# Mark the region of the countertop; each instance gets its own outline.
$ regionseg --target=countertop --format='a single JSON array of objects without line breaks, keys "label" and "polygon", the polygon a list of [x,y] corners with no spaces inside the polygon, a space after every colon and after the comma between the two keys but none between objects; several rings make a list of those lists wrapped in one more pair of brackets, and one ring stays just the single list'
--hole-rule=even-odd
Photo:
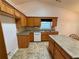
[{"label": "countertop", "polygon": [[66,52],[73,58],[79,58],[79,41],[71,38],[64,35],[49,35],[52,39],[53,40]]},{"label": "countertop", "polygon": [[34,32],[57,32],[57,31],[46,29],[45,31],[44,29],[40,30],[34,30],[30,29],[32,30],[25,30],[21,32],[17,33],[17,35],[29,35],[29,33]]},{"label": "countertop", "polygon": [[28,31],[23,31],[19,33],[16,34],[19,35],[29,35],[30,32]]}]

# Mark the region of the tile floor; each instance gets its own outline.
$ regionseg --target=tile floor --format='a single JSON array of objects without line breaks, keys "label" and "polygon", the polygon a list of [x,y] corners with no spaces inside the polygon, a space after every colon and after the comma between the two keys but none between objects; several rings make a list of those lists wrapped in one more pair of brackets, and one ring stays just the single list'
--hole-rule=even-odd
[{"label": "tile floor", "polygon": [[48,42],[32,42],[30,43],[28,48],[20,49],[16,52],[16,54],[11,58],[14,59],[52,59],[47,49],[48,45]]}]

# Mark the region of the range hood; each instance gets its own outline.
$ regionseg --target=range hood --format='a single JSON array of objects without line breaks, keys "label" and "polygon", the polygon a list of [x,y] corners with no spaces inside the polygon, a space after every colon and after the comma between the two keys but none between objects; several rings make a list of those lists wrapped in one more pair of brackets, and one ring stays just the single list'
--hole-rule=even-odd
[{"label": "range hood", "polygon": [[51,19],[41,19],[42,22],[51,22],[53,20]]}]

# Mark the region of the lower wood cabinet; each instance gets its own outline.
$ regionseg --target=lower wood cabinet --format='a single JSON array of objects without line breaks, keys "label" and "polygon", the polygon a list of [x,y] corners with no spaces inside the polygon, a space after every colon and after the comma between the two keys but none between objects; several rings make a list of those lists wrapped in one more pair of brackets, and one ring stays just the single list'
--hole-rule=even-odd
[{"label": "lower wood cabinet", "polygon": [[65,59],[58,49],[55,47],[54,55],[54,59]]},{"label": "lower wood cabinet", "polygon": [[50,52],[53,57],[53,59],[73,59],[70,57],[71,56],[67,54],[57,43],[53,41],[54,40],[50,38],[49,43],[49,47],[48,48]]},{"label": "lower wood cabinet", "polygon": [[[67,59],[73,59],[70,57],[71,56],[67,54],[56,42],[55,45],[55,50],[58,50],[58,55],[60,53],[61,54],[60,58]],[[56,54],[56,53],[55,52],[55,54]],[[55,59],[56,59],[56,58],[55,57]]]},{"label": "lower wood cabinet", "polygon": [[49,39],[49,35],[58,35],[58,32],[41,32],[41,41],[48,41]]},{"label": "lower wood cabinet", "polygon": [[48,41],[48,32],[41,32],[41,41]]},{"label": "lower wood cabinet", "polygon": [[18,47],[21,48],[27,48],[29,44],[29,35],[18,35]]},{"label": "lower wood cabinet", "polygon": [[49,47],[48,47],[50,54],[51,52],[51,54],[53,58],[54,52],[54,41],[49,40]]},{"label": "lower wood cabinet", "polygon": [[32,42],[34,41],[34,32],[30,32],[29,37],[29,41]]}]

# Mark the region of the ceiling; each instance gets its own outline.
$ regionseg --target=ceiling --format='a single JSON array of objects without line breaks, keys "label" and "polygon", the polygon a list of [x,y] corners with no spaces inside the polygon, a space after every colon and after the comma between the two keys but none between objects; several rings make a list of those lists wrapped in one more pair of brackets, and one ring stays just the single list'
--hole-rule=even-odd
[{"label": "ceiling", "polygon": [[79,13],[79,0],[57,0],[59,1],[53,0],[11,0],[12,2],[19,6],[19,5],[33,1],[38,1],[49,4],[59,7],[60,7],[74,11],[78,13]]}]

